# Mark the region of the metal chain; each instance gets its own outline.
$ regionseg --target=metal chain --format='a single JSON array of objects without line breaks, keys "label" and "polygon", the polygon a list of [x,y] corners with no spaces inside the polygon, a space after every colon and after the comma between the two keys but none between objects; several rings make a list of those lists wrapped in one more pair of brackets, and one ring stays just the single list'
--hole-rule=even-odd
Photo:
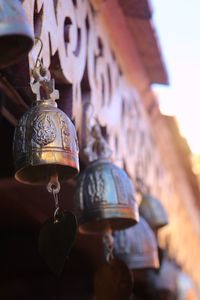
[{"label": "metal chain", "polygon": [[103,237],[103,242],[105,246],[107,252],[106,259],[109,264],[113,259],[114,257],[113,253],[114,247],[114,238],[111,231],[107,232],[106,232]]},{"label": "metal chain", "polygon": [[55,207],[54,216],[54,223],[60,222],[59,221],[63,214],[60,210],[59,203],[58,194],[60,190],[60,184],[58,179],[58,175],[56,174],[54,175],[52,175],[48,184],[47,185],[47,191],[53,195]]}]

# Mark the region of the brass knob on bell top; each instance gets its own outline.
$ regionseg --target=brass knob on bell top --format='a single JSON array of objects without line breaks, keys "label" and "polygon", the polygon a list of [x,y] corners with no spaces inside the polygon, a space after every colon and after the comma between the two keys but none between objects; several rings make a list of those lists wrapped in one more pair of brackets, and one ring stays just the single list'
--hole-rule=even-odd
[{"label": "brass knob on bell top", "polygon": [[77,174],[79,171],[78,146],[75,128],[72,122],[64,112],[57,108],[55,100],[59,98],[58,91],[54,89],[54,81],[50,77],[49,71],[43,69],[41,73],[41,67],[34,69],[35,80],[31,85],[33,92],[37,94],[37,101],[33,103],[32,108],[25,113],[20,120],[15,130],[13,149],[14,153],[15,168],[16,170],[15,177],[18,181],[29,184],[47,184],[49,181],[51,176],[56,173],[58,176],[58,180],[61,181],[68,179]]},{"label": "brass knob on bell top", "polygon": [[0,68],[4,68],[15,63],[28,54],[32,47],[34,42],[34,36],[25,14],[25,12],[21,3],[19,0],[0,0],[0,60]]}]

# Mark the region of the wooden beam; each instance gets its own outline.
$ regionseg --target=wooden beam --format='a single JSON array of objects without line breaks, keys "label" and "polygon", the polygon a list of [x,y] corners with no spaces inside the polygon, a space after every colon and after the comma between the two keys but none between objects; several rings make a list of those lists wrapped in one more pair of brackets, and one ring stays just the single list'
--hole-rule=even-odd
[{"label": "wooden beam", "polygon": [[[127,25],[127,22],[122,10],[116,0],[109,0],[105,1],[97,0],[91,0],[92,4],[94,5],[95,9],[99,15],[99,18],[102,24],[110,39],[111,45],[115,52],[118,61],[126,77],[131,84],[141,92],[142,92],[148,88],[150,84],[150,82],[139,55],[135,42],[132,37],[131,33]],[[114,17],[110,17],[112,13]]]}]

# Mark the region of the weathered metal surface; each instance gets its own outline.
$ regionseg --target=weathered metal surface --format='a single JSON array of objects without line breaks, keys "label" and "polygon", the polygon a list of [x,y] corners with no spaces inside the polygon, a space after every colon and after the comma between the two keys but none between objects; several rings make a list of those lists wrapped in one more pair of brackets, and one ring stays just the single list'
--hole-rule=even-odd
[{"label": "weathered metal surface", "polygon": [[50,73],[46,72],[44,76],[41,75],[39,70],[34,69],[40,73],[36,74],[39,78],[31,84],[33,92],[37,93],[37,101],[33,104],[32,108],[25,113],[20,120],[15,130],[13,149],[16,173],[15,172],[15,177],[18,181],[29,184],[41,184],[48,183],[51,176],[56,173],[58,174],[58,179],[61,181],[71,178],[79,172],[78,145],[76,133],[74,125],[65,113],[58,109],[55,101],[59,96],[58,91],[54,89],[54,81],[50,79]]},{"label": "weathered metal surface", "polygon": [[121,259],[126,263],[130,270],[143,269],[155,269],[159,267],[158,250],[156,239],[153,232],[149,226],[144,219],[140,216],[140,221],[135,226],[125,230],[121,230],[114,233],[114,249],[115,255]]},{"label": "weathered metal surface", "polygon": [[79,211],[79,230],[83,233],[92,233],[103,232],[107,230],[120,230],[131,226],[138,222],[139,218],[137,204],[134,197],[134,188],[127,174],[121,169],[105,159],[98,159],[88,165],[81,175],[78,181],[75,199],[77,207]]}]

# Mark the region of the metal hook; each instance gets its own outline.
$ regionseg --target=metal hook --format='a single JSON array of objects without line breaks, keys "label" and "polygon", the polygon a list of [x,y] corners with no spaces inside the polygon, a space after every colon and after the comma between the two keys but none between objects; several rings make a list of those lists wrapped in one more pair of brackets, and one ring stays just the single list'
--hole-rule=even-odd
[{"label": "metal hook", "polygon": [[40,41],[41,45],[39,52],[37,56],[36,62],[34,68],[36,68],[38,63],[38,61],[41,65],[41,61],[39,57],[40,57],[43,47],[43,43],[41,39],[39,37],[35,37],[35,41],[36,40]]}]

